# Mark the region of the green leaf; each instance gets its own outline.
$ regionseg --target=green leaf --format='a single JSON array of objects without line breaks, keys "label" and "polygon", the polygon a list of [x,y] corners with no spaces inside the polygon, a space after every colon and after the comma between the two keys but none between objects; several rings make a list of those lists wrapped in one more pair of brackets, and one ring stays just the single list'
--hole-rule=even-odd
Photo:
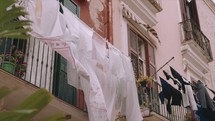
[{"label": "green leaf", "polygon": [[0,11],[6,10],[7,8],[16,2],[16,0],[0,0]]},{"label": "green leaf", "polygon": [[13,112],[17,113],[28,114],[32,113],[38,110],[36,109],[24,109],[22,110],[14,110]]},{"label": "green leaf", "polygon": [[0,36],[11,35],[9,34],[20,33],[25,33],[31,31],[31,29],[29,28],[16,28],[18,29],[11,30],[7,30],[0,32]]},{"label": "green leaf", "polygon": [[41,89],[35,92],[35,93],[31,95],[18,106],[17,105],[17,109],[16,107],[15,110],[32,109],[36,109],[37,111],[31,113],[26,115],[27,114],[19,114],[18,118],[19,120],[20,121],[28,121],[41,110],[52,100],[53,96],[45,89]]},{"label": "green leaf", "polygon": [[15,89],[11,89],[7,87],[0,87],[0,99],[1,99],[5,96],[9,94],[16,89],[14,88]]},{"label": "green leaf", "polygon": [[15,28],[19,28],[27,25],[31,25],[30,24],[31,21],[27,20],[22,20],[24,21],[15,21],[10,23],[10,24],[2,26],[1,28],[0,26],[0,33],[3,31],[7,30],[11,30]]},{"label": "green leaf", "polygon": [[[0,38],[6,37],[7,38],[14,38],[25,39],[29,37],[29,36],[30,35],[26,34],[32,30],[28,28],[31,23],[29,20],[21,20],[17,19],[21,16],[24,16],[28,14],[25,10],[24,7],[19,6],[15,7],[14,5],[16,1],[17,0],[0,0]],[[7,8],[11,7],[10,8],[10,9]]]},{"label": "green leaf", "polygon": [[6,12],[1,13],[0,17],[0,21],[3,22],[1,24],[3,25],[9,23],[10,21],[14,21],[15,18],[16,20],[19,16],[26,15],[28,14],[24,11],[23,12],[23,8],[19,7],[20,8],[14,8],[9,11],[4,11]]},{"label": "green leaf", "polygon": [[17,118],[17,117],[19,114],[18,113],[10,112],[0,112],[0,121],[18,121]]},{"label": "green leaf", "polygon": [[63,113],[59,113],[54,115],[53,115],[42,120],[43,121],[66,121],[65,117]]},{"label": "green leaf", "polygon": [[5,37],[12,38],[18,38],[22,39],[23,38],[24,39],[29,37],[31,36],[26,33],[32,30],[29,28],[18,28],[20,29],[10,30],[11,31],[7,30],[0,32],[0,36],[3,37],[7,38]]}]

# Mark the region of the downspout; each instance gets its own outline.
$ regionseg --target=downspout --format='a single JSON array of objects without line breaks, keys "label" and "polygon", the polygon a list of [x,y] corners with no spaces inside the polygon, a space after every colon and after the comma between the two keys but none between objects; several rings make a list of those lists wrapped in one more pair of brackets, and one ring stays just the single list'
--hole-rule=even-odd
[{"label": "downspout", "polygon": [[111,44],[113,44],[113,23],[112,18],[113,20],[112,11],[112,0],[107,0],[107,10],[108,8],[107,14],[107,18],[108,16],[107,21],[108,25],[107,26],[107,37],[106,37]]}]

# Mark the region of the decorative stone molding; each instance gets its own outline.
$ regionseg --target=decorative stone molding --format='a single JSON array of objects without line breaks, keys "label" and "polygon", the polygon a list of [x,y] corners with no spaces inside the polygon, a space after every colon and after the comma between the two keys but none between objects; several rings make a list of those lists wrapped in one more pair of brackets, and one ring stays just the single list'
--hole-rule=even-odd
[{"label": "decorative stone molding", "polygon": [[215,14],[215,3],[211,0],[203,0],[213,13]]},{"label": "decorative stone molding", "polygon": [[163,9],[160,4],[157,0],[147,0],[159,11],[157,12],[161,12]]}]

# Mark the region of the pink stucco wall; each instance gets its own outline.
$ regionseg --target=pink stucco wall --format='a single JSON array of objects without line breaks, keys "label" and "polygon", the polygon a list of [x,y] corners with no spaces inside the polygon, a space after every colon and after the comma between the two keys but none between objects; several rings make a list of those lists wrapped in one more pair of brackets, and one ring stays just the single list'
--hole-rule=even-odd
[{"label": "pink stucco wall", "polygon": [[[177,70],[181,75],[185,76],[185,74],[183,70],[181,50],[181,44],[179,28],[179,22],[181,22],[181,15],[179,11],[180,9],[179,10],[180,5],[178,0],[162,0],[162,3],[163,11],[159,12],[157,15],[158,24],[156,26],[156,30],[160,39],[161,43],[161,44],[157,46],[156,53],[156,62],[157,68],[161,67],[164,64],[172,57],[174,56],[176,58],[170,62],[168,66],[167,64],[163,69],[168,70],[169,70],[169,65],[171,66]],[[163,72],[161,71],[157,74],[159,74],[159,76],[164,77]]]},{"label": "pink stucco wall", "polygon": [[[163,10],[157,14],[157,17],[158,23],[155,28],[161,41],[161,44],[157,46],[156,53],[156,64],[158,69],[160,67],[173,56],[176,58],[168,64],[176,69],[182,76],[186,77],[190,76],[190,74],[184,71],[184,67],[182,63],[181,45],[181,41],[179,27],[179,22],[181,22],[180,4],[178,0],[162,0],[162,4]],[[215,57],[215,13],[211,11],[211,10],[205,2],[206,0],[196,0],[197,7],[198,11],[198,13],[201,29],[203,32],[211,42],[211,47],[214,59]],[[215,61],[209,63],[209,69],[210,69],[209,73],[206,73],[205,76],[207,76],[209,80],[207,80],[206,84],[213,89],[215,89]],[[168,65],[163,68],[169,70],[169,66]],[[163,76],[162,70],[160,73],[159,71],[159,76]]]}]

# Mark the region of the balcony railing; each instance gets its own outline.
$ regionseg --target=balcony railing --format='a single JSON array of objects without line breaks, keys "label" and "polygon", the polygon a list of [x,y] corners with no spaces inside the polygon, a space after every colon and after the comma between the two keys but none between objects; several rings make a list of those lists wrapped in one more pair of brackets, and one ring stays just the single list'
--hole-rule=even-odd
[{"label": "balcony railing", "polygon": [[150,86],[152,87],[147,89],[146,87],[142,87],[148,91],[141,91],[143,92],[138,96],[143,95],[142,97],[144,97],[141,102],[145,102],[147,103],[146,107],[147,107],[152,111],[165,118],[171,121],[183,121],[185,120],[185,116],[187,112],[187,110],[182,106],[171,106],[172,108],[172,114],[169,114],[166,109],[166,104],[161,104],[158,94],[162,91],[162,89],[161,85],[156,82],[154,82],[152,86]]},{"label": "balcony railing", "polygon": [[207,58],[209,62],[213,60],[211,49],[210,42],[209,40],[203,33],[196,24],[193,20],[189,19],[187,20],[186,20],[180,23],[180,27],[182,34],[182,43],[185,43],[189,41],[194,41],[201,49],[203,53],[202,54]]},{"label": "balcony railing", "polygon": [[[12,74],[22,79],[27,82],[32,84],[39,88],[45,88],[51,93],[52,93],[57,97],[62,100],[84,111],[86,111],[86,105],[84,104],[84,98],[82,92],[78,90],[70,85],[67,84],[67,78],[66,74],[63,75],[62,73],[58,74],[55,73],[55,65],[59,65],[61,64],[55,62],[55,57],[56,53],[49,47],[42,42],[35,38],[31,37],[31,38],[27,40],[11,39],[6,38],[2,39],[0,39],[0,68],[7,71]],[[18,73],[20,69],[21,68],[17,68],[18,62],[14,61],[12,65],[13,65],[13,67],[5,66],[5,62],[9,59],[5,57],[7,56],[16,58],[16,52],[18,51],[23,54],[22,58],[19,63],[26,63],[27,67],[23,67],[24,69],[23,74]],[[54,75],[60,75],[64,77],[66,77],[62,79],[62,78],[58,80],[54,79]],[[56,81],[60,81],[58,82],[56,84]],[[82,102],[82,104],[78,103]],[[14,69],[9,69],[12,68]]]},{"label": "balcony railing", "polygon": [[[24,55],[24,58],[20,61],[28,63],[24,74],[22,75],[16,74],[15,71],[11,72],[9,73],[11,73],[27,82],[32,84],[40,88],[45,88],[55,95],[55,96],[84,111],[86,111],[86,106],[81,105],[80,102],[80,96],[81,98],[80,91],[79,91],[74,88],[71,88],[71,85],[66,85],[67,83],[66,76],[66,72],[62,71],[61,74],[63,73],[63,77],[66,79],[61,82],[58,82],[57,85],[59,85],[59,83],[65,83],[59,87],[55,87],[54,85],[56,85],[54,81],[54,74],[55,72],[54,65],[57,65],[55,61],[55,53],[52,49],[35,38],[30,38],[29,40],[7,39],[0,39],[1,44],[0,45],[0,54],[4,54],[3,55],[7,54],[11,55],[12,54],[17,50],[21,51]],[[166,109],[166,105],[162,105],[160,102],[158,95],[161,91],[161,85],[160,85],[156,82],[154,82],[151,88],[144,88],[147,90],[140,94],[144,100],[148,102],[147,107],[152,111],[172,121],[183,121],[186,110],[182,107],[176,106],[172,106],[173,114],[169,114]],[[0,61],[0,68],[3,68],[3,64],[6,58],[2,58],[4,59]],[[71,97],[75,92],[77,97]],[[65,94],[63,95],[59,95],[63,93]],[[74,98],[76,99],[74,102]],[[83,101],[83,97],[82,99],[82,103]],[[64,91],[66,92],[61,92]]]}]

